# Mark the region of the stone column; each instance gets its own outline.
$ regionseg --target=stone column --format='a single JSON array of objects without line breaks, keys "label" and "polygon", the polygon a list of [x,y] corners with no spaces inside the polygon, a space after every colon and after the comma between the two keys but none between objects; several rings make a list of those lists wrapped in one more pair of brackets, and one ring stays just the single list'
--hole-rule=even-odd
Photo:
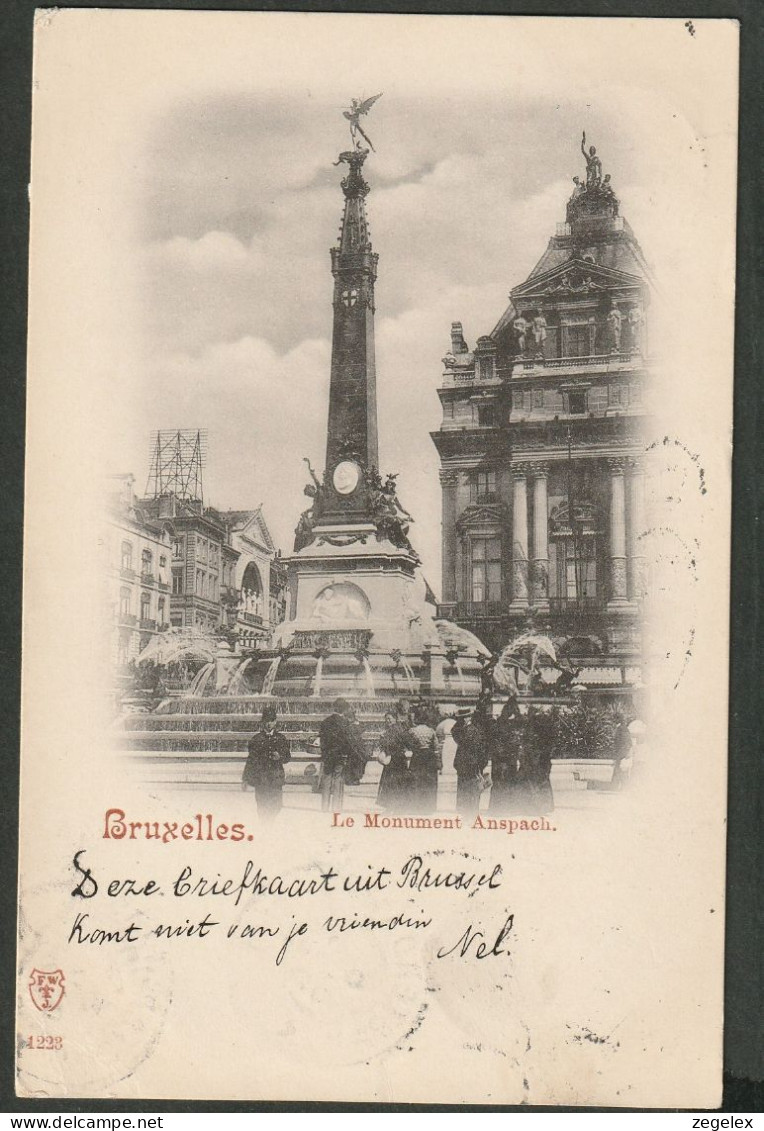
[{"label": "stone column", "polygon": [[642,601],[646,594],[645,558],[642,537],[645,531],[644,500],[644,473],[641,463],[633,459],[630,463],[629,490],[629,539],[628,544],[630,585],[629,594],[632,601]]},{"label": "stone column", "polygon": [[528,520],[527,497],[527,479],[526,470],[513,470],[513,530],[512,553],[512,574],[513,580],[512,599],[510,607],[511,611],[522,611],[528,609]]},{"label": "stone column", "polygon": [[547,493],[548,465],[542,462],[529,465],[533,478],[533,497],[534,503],[533,516],[532,567],[531,575],[533,603],[543,612],[549,608],[549,559],[548,536],[548,510]]},{"label": "stone column", "polygon": [[619,459],[608,460],[611,487],[610,516],[610,543],[609,547],[610,565],[610,597],[608,605],[611,609],[628,605],[627,592],[626,528],[625,499],[624,460]]},{"label": "stone column", "polygon": [[457,600],[456,575],[456,498],[457,476],[456,472],[443,470],[439,473],[442,490],[442,599],[444,603],[453,603]]}]

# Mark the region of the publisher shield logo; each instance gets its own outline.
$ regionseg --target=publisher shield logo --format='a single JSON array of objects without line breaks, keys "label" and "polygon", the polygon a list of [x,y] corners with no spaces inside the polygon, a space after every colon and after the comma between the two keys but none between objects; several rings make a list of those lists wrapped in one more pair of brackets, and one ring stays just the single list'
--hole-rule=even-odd
[{"label": "publisher shield logo", "polygon": [[35,968],[31,971],[29,986],[30,995],[36,1008],[43,1012],[52,1012],[60,1003],[64,994],[64,975],[61,969],[53,971],[41,971]]}]

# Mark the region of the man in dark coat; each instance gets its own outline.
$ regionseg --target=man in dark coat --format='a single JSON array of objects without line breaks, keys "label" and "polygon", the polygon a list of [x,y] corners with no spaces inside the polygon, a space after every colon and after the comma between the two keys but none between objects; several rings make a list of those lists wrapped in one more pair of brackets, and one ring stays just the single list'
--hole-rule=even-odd
[{"label": "man in dark coat", "polygon": [[555,742],[555,720],[548,710],[534,706],[530,709],[525,726],[520,767],[520,777],[528,789],[530,804],[528,810],[533,816],[552,812],[554,808],[553,792],[550,781],[552,754]]},{"label": "man in dark coat", "polygon": [[510,696],[504,706],[496,723],[491,761],[491,775],[492,783],[489,810],[492,814],[506,815],[521,811],[516,808],[519,770],[521,760],[523,729],[516,697]]},{"label": "man in dark coat", "polygon": [[483,785],[483,772],[491,757],[490,739],[493,720],[482,711],[476,710],[467,726],[460,730],[454,762],[457,778],[456,810],[466,817],[473,817],[478,813]]},{"label": "man in dark coat", "polygon": [[346,700],[340,698],[334,702],[334,712],[321,722],[319,734],[321,754],[321,781],[322,809],[340,811],[342,804],[345,783],[357,781],[365,768],[366,756],[360,731],[354,719],[350,705]]},{"label": "man in dark coat", "polygon": [[276,729],[277,711],[275,705],[268,705],[264,708],[259,729],[250,740],[248,746],[248,757],[244,768],[242,788],[254,787],[259,816],[265,820],[275,818],[282,806],[282,794],[285,778],[284,763],[290,760],[290,750],[287,738]]}]

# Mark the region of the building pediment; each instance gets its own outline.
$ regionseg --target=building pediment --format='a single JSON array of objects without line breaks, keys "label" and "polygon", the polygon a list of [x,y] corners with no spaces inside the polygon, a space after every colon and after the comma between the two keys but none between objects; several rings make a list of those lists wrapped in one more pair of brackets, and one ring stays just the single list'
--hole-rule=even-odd
[{"label": "building pediment", "polygon": [[491,503],[489,504],[474,504],[467,507],[460,516],[456,524],[458,531],[481,527],[500,527],[506,517],[506,507],[500,503]]},{"label": "building pediment", "polygon": [[248,542],[262,548],[268,552],[274,553],[276,548],[262,513],[263,508],[259,507],[251,512],[237,512],[237,520],[233,528],[235,533]]},{"label": "building pediment", "polygon": [[597,264],[581,257],[574,257],[566,262],[528,280],[511,291],[511,297],[514,306],[543,298],[559,299],[568,296],[585,296],[603,292],[638,290],[645,284],[639,276]]}]

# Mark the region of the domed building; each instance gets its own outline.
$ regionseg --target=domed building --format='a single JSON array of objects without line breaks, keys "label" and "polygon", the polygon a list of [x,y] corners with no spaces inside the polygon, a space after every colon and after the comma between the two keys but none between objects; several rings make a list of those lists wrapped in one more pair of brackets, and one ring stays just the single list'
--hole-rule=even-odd
[{"label": "domed building", "polygon": [[596,151],[582,147],[587,164],[585,181],[577,178],[564,216],[531,274],[510,291],[510,303],[490,332],[468,345],[461,323],[453,323],[439,394],[444,418],[433,439],[440,456],[443,518],[441,615],[471,630],[494,652],[530,624],[550,635],[583,671],[588,685],[619,686],[639,680],[641,606],[645,595],[643,434],[646,415],[645,391],[652,365],[649,341],[652,276]]}]

